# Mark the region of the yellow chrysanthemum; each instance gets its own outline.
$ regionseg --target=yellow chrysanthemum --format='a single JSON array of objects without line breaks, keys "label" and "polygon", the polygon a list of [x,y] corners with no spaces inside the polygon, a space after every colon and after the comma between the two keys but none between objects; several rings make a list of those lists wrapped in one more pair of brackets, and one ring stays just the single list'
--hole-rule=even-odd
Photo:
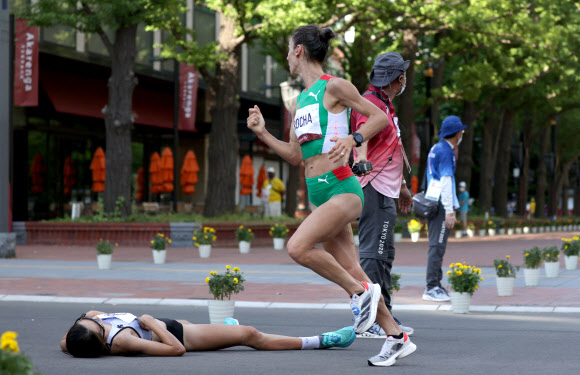
[{"label": "yellow chrysanthemum", "polygon": [[229,269],[227,270],[231,269],[231,265],[226,265],[226,269]]},{"label": "yellow chrysanthemum", "polygon": [[511,255],[506,255],[506,259],[507,257],[509,260],[510,256]]},{"label": "yellow chrysanthemum", "polygon": [[476,291],[479,287],[477,284],[475,287],[475,289]]},{"label": "yellow chrysanthemum", "polygon": [[172,244],[171,243],[171,239],[168,239],[168,243]]},{"label": "yellow chrysanthemum", "polygon": [[154,244],[154,240],[151,240],[151,244]]},{"label": "yellow chrysanthemum", "polygon": [[529,256],[529,253],[527,253],[526,252],[525,257]]},{"label": "yellow chrysanthemum", "polygon": [[454,264],[455,263],[451,263],[449,267],[452,268],[453,268]]},{"label": "yellow chrysanthemum", "polygon": [[17,333],[13,331],[7,331],[1,336],[0,340],[3,342],[7,340],[12,341],[10,340],[14,340],[18,337],[18,333]]},{"label": "yellow chrysanthemum", "polygon": [[118,247],[119,246],[118,243],[115,243],[115,246]]},{"label": "yellow chrysanthemum", "polygon": [[197,237],[195,236],[191,238],[195,241],[196,239],[197,241]]},{"label": "yellow chrysanthemum", "polygon": [[449,270],[448,272],[447,270],[447,275],[451,275],[452,272]]},{"label": "yellow chrysanthemum", "polygon": [[461,276],[463,272],[459,270],[455,272],[458,274],[456,275]]},{"label": "yellow chrysanthemum", "polygon": [[481,278],[481,281],[485,281],[485,279],[483,278]]},{"label": "yellow chrysanthemum", "polygon": [[547,257],[550,257],[550,254],[546,254]]},{"label": "yellow chrysanthemum", "polygon": [[200,245],[199,243],[195,242],[194,241],[194,245],[197,247],[201,246]]},{"label": "yellow chrysanthemum", "polygon": [[210,277],[207,277],[205,281],[207,283],[209,283],[210,279]]},{"label": "yellow chrysanthemum", "polygon": [[245,226],[241,225],[240,224],[239,229],[243,229],[244,227]]},{"label": "yellow chrysanthemum", "polygon": [[237,284],[238,283],[238,279],[236,278],[233,279],[233,284]]},{"label": "yellow chrysanthemum", "polygon": [[580,240],[580,237],[578,236],[574,236],[573,239],[576,240]]},{"label": "yellow chrysanthemum", "polygon": [[247,231],[251,233],[253,231],[251,229],[247,229],[249,230]]},{"label": "yellow chrysanthemum", "polygon": [[237,267],[234,267],[233,270],[234,272],[238,272],[241,270]]}]

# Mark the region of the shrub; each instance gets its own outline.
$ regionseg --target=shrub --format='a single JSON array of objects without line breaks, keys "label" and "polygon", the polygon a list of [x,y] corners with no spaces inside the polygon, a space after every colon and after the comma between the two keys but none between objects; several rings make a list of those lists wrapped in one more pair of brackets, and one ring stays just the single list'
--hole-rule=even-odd
[{"label": "shrub", "polygon": [[193,232],[194,245],[198,247],[201,245],[211,245],[217,238],[215,229],[210,227],[202,227],[201,229]]},{"label": "shrub", "polygon": [[542,254],[541,250],[537,247],[534,247],[528,250],[524,250],[524,263],[527,269],[535,269],[540,267],[542,260]]},{"label": "shrub", "polygon": [[561,249],[565,256],[578,256],[580,252],[580,237],[576,236],[575,236],[571,239],[562,238],[563,243]]},{"label": "shrub", "polygon": [[[100,255],[109,255],[113,253],[113,246],[108,240],[104,241],[101,238],[96,246],[97,254]],[[116,244],[114,245],[118,247],[118,243],[114,243]]]},{"label": "shrub", "polygon": [[226,270],[223,274],[216,271],[210,271],[210,275],[206,279],[206,283],[208,283],[210,292],[216,300],[230,299],[232,294],[237,294],[245,289],[243,285],[245,281],[243,274],[237,266],[233,268],[229,265],[226,265]]},{"label": "shrub", "polygon": [[558,248],[555,246],[551,246],[553,247],[545,247],[542,253],[545,262],[558,262],[558,259],[560,256]]},{"label": "shrub", "polygon": [[497,277],[511,277],[515,278],[517,270],[519,270],[519,267],[514,267],[509,261],[510,256],[508,255],[507,254],[506,259],[498,259],[494,260],[494,269],[495,267]]},{"label": "shrub", "polygon": [[252,229],[245,227],[241,224],[235,232],[236,237],[238,241],[242,241],[251,242],[254,237],[254,232],[253,234]]},{"label": "shrub", "polygon": [[414,220],[410,220],[407,224],[407,226],[409,233],[416,233],[420,232],[421,228],[422,228],[422,224],[416,220],[412,219]]},{"label": "shrub", "polygon": [[3,333],[0,339],[0,374],[4,374],[9,375],[13,374],[22,375],[32,375],[39,374],[35,369],[32,363],[24,354],[20,353],[20,349],[17,340],[18,335],[16,332],[8,331]]},{"label": "shrub", "polygon": [[471,296],[478,288],[479,282],[485,280],[480,277],[481,269],[464,263],[452,263],[450,266],[451,270],[447,271],[448,279],[451,289],[460,293],[469,293]]},{"label": "shrub", "polygon": [[394,233],[400,233],[402,234],[404,230],[404,225],[401,223],[396,223],[394,229]]},{"label": "shrub", "polygon": [[392,296],[394,291],[399,291],[400,289],[400,280],[402,276],[401,274],[393,274],[395,273],[391,274],[391,283],[390,287],[388,291],[389,295]]},{"label": "shrub", "polygon": [[151,241],[151,248],[158,251],[165,250],[168,243],[169,243],[170,245],[171,241],[169,238],[165,237],[163,233],[158,233]]},{"label": "shrub", "polygon": [[289,230],[285,225],[281,224],[274,224],[270,229],[269,233],[271,237],[278,238],[286,238],[288,234]]}]

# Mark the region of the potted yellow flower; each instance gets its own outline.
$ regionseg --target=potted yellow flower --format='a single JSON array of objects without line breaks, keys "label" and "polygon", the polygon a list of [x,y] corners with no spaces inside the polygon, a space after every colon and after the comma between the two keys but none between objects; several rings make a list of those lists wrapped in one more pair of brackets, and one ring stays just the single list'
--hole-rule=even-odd
[{"label": "potted yellow flower", "polygon": [[468,223],[466,233],[467,231],[467,236],[470,238],[474,237],[475,230],[475,226],[472,222]]},{"label": "potted yellow flower", "polygon": [[559,273],[559,258],[560,256],[558,248],[555,246],[551,246],[553,247],[548,247],[544,248],[543,252],[542,252],[544,260],[545,272],[547,278],[554,278],[558,277]]},{"label": "potted yellow flower", "polygon": [[538,247],[534,247],[528,250],[524,250],[524,263],[525,267],[524,270],[525,286],[536,286],[539,284],[540,272],[539,268],[542,262],[542,252]]},{"label": "potted yellow flower", "polygon": [[226,270],[223,274],[216,271],[210,271],[209,275],[205,280],[209,287],[209,291],[213,295],[213,299],[208,300],[208,308],[211,324],[224,324],[224,319],[228,317],[233,317],[235,305],[235,301],[230,299],[232,294],[237,294],[245,289],[243,285],[245,281],[243,274],[238,267],[232,267],[226,264]]},{"label": "potted yellow flower", "polygon": [[453,290],[450,294],[452,305],[452,309],[453,313],[468,313],[471,298],[474,292],[478,289],[478,285],[480,281],[484,281],[484,279],[480,277],[481,269],[464,263],[452,263],[450,266],[451,270],[447,270],[448,280],[450,287]]},{"label": "potted yellow flower", "polygon": [[577,267],[578,260],[580,249],[580,237],[576,236],[570,239],[562,238],[563,243],[561,248],[564,255],[566,270],[575,270]]},{"label": "potted yellow flower", "polygon": [[269,233],[273,238],[274,249],[277,250],[283,250],[284,248],[285,243],[285,239],[287,236],[289,231],[285,225],[281,224],[274,224],[270,229]]},{"label": "potted yellow flower", "polygon": [[202,227],[202,228],[193,232],[193,236],[194,246],[198,247],[200,258],[208,258],[211,253],[211,247],[213,243],[217,238],[216,232],[214,228],[208,227]]},{"label": "potted yellow flower", "polygon": [[5,331],[0,338],[0,374],[34,375],[39,374],[35,369],[32,363],[24,354],[20,353],[20,349],[17,341],[18,333],[11,331]]},{"label": "potted yellow flower", "polygon": [[151,241],[151,246],[154,264],[164,264],[166,260],[166,246],[171,243],[171,240],[162,233],[158,233]]},{"label": "potted yellow flower", "polygon": [[420,231],[422,227],[422,224],[416,220],[413,219],[408,222],[407,225],[408,230],[411,236],[411,240],[414,242],[418,241],[420,235]]},{"label": "potted yellow flower", "polygon": [[238,229],[234,232],[239,242],[239,250],[241,254],[245,254],[249,253],[250,249],[251,242],[254,237],[254,234],[251,229],[244,226],[240,225]]},{"label": "potted yellow flower", "polygon": [[[105,241],[101,238],[96,246],[98,267],[100,269],[111,269],[111,264],[113,249],[113,245],[109,241]],[[114,246],[119,246],[116,242]]]},{"label": "potted yellow flower", "polygon": [[517,271],[520,267],[515,267],[509,263],[510,256],[508,254],[505,259],[498,259],[494,260],[494,267],[496,271],[497,278],[496,279],[496,287],[497,285],[498,296],[512,296]]}]

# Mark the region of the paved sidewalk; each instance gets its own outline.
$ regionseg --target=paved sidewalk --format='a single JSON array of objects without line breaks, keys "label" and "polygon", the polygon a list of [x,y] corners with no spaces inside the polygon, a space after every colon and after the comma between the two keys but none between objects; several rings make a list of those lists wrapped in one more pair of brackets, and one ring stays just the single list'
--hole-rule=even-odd
[{"label": "paved sidewalk", "polygon": [[[94,298],[95,303],[117,303],[119,298],[151,303],[175,303],[204,304],[209,295],[205,279],[210,270],[223,270],[226,263],[240,267],[246,276],[246,290],[235,297],[237,301],[261,302],[260,306],[281,307],[297,307],[302,305],[284,305],[288,303],[315,304],[307,306],[323,308],[348,308],[348,297],[342,289],[295,263],[285,251],[276,251],[271,247],[252,248],[250,254],[240,254],[236,248],[213,248],[211,258],[201,259],[195,248],[169,248],[166,265],[153,265],[151,250],[147,247],[123,247],[114,249],[112,270],[98,270],[96,266],[96,253],[94,247],[26,245],[16,247],[17,259],[0,259],[0,300],[43,300],[70,301],[70,297]],[[444,261],[444,268],[453,262],[466,262],[482,268],[482,276],[486,279],[471,300],[474,309],[486,310],[519,309],[526,307],[528,312],[538,307],[543,311],[580,312],[580,270],[566,271],[561,259],[560,277],[553,279],[542,277],[538,287],[525,287],[522,270],[518,273],[514,297],[497,297],[493,260],[509,254],[514,265],[522,264],[523,250],[536,246],[560,246],[560,238],[572,236],[569,232],[460,239],[450,239]],[[416,243],[404,240],[396,245],[397,253],[393,272],[402,274],[401,289],[395,296],[395,307],[401,309],[448,309],[449,304],[426,302],[421,299],[425,277],[427,242],[423,239]]]}]

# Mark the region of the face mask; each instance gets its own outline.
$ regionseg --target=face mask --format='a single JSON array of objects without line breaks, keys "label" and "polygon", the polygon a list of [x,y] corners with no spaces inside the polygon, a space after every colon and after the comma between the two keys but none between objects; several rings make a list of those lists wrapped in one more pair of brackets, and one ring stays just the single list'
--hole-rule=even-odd
[{"label": "face mask", "polygon": [[405,83],[404,83],[402,88],[401,91],[395,96],[400,96],[405,90],[407,81],[406,78],[406,72],[404,76]]},{"label": "face mask", "polygon": [[457,147],[462,141],[463,136],[462,134],[457,143]]}]

